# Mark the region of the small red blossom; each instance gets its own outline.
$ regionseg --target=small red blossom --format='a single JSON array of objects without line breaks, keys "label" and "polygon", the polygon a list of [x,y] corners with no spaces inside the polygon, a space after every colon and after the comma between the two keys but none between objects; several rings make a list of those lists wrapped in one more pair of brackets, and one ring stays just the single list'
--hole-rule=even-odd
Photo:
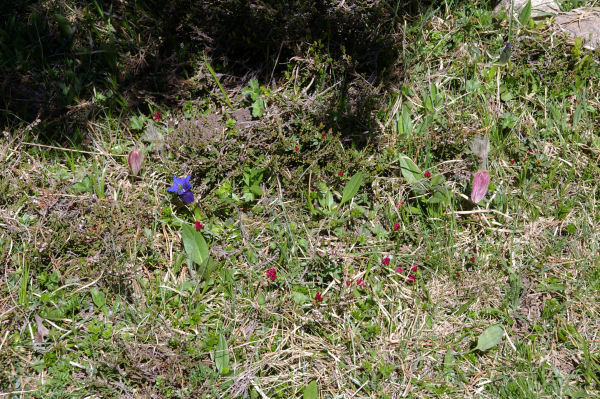
[{"label": "small red blossom", "polygon": [[399,209],[400,208],[404,205],[403,201],[399,201],[395,206]]},{"label": "small red blossom", "polygon": [[199,221],[195,221],[195,227],[196,231],[201,231],[199,230],[204,229],[205,226]]},{"label": "small red blossom", "polygon": [[417,270],[417,265],[411,265],[413,266],[409,269],[413,272],[416,272]]},{"label": "small red blossom", "polygon": [[323,301],[323,297],[321,296],[321,292],[319,291],[318,290],[315,296],[315,300],[318,302],[322,302]]},{"label": "small red blossom", "polygon": [[400,274],[401,273],[403,272],[403,268],[399,266],[395,269],[396,272]]},{"label": "small red blossom", "polygon": [[294,149],[297,153],[299,150],[299,146],[297,145],[296,144]]},{"label": "small red blossom", "polygon": [[531,124],[529,122],[525,122],[524,124],[525,126],[529,126]]},{"label": "small red blossom", "polygon": [[424,177],[427,178],[431,177],[431,173],[428,171],[427,170],[424,174]]},{"label": "small red blossom", "polygon": [[365,282],[363,279],[358,279],[356,282],[357,285],[364,288],[366,283]]},{"label": "small red blossom", "polygon": [[412,274],[411,273],[408,277],[408,281],[411,282],[411,283],[416,281],[416,277]]},{"label": "small red blossom", "polygon": [[381,260],[382,264],[383,264],[387,266],[390,264],[390,259],[389,257],[385,257]]},{"label": "small red blossom", "polygon": [[458,270],[456,273],[456,277],[461,277],[461,274]]},{"label": "small red blossom", "polygon": [[524,160],[524,162],[527,162],[528,161],[528,157],[525,157]]},{"label": "small red blossom", "polygon": [[512,159],[510,160],[511,164],[514,164],[516,162],[514,161],[516,160]]},{"label": "small red blossom", "polygon": [[321,139],[325,139],[326,137],[326,133],[322,133],[321,138]]},{"label": "small red blossom", "polygon": [[161,113],[157,111],[158,112],[154,112],[152,119],[157,122],[158,121],[162,118],[162,114]]},{"label": "small red blossom", "polygon": [[338,171],[338,176],[343,177],[344,173],[343,171]]},{"label": "small red blossom", "polygon": [[275,280],[277,277],[276,270],[275,268],[271,268],[271,269],[266,270],[266,274],[268,278],[272,279],[270,280]]},{"label": "small red blossom", "polygon": [[344,283],[346,283],[346,286],[350,286],[351,285],[351,281],[349,280],[348,280]]},{"label": "small red blossom", "polygon": [[473,263],[475,262],[475,257],[474,256],[470,258],[470,262]]},{"label": "small red blossom", "polygon": [[398,231],[400,227],[400,224],[396,222],[397,223],[394,223],[393,227],[394,231]]}]

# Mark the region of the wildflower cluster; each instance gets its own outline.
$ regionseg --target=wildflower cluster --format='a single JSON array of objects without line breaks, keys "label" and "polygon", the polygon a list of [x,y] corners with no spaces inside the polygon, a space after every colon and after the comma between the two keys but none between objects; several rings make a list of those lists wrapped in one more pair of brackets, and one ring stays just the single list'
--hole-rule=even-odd
[{"label": "wildflower cluster", "polygon": [[267,277],[274,281],[277,277],[277,273],[275,268],[271,268],[271,269],[266,270],[266,273]]},{"label": "wildflower cluster", "polygon": [[[407,280],[412,283],[416,281],[416,277],[414,273],[416,273],[418,269],[417,265],[413,264],[409,269],[411,273],[408,275]],[[404,270],[402,267],[398,266],[395,270],[398,274],[402,274]]]}]

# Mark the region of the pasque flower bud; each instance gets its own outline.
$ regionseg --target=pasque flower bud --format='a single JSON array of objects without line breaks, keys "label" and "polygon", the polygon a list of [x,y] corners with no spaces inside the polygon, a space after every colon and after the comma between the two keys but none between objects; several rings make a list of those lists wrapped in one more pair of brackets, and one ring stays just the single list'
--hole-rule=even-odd
[{"label": "pasque flower bud", "polygon": [[489,173],[485,170],[479,170],[474,176],[473,180],[471,196],[471,200],[473,203],[477,203],[482,200],[485,195],[487,191],[490,180]]},{"label": "pasque flower bud", "polygon": [[128,158],[128,164],[134,176],[137,176],[142,166],[143,160],[143,152],[139,149],[134,149],[129,153]]}]

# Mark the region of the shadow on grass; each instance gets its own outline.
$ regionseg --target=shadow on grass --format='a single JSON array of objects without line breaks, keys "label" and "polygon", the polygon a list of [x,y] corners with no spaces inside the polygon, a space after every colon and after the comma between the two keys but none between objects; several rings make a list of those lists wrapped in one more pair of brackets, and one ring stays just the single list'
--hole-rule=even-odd
[{"label": "shadow on grass", "polygon": [[157,1],[62,0],[47,2],[29,0],[4,9],[12,10],[0,18],[0,71],[2,78],[0,85],[1,118],[7,127],[41,118],[42,131],[52,132],[50,139],[73,139],[72,132],[102,111],[118,115],[123,111],[148,113],[150,103],[177,107],[181,102],[208,93],[212,83],[209,78],[191,88],[185,81],[198,70],[198,61],[205,53],[230,88],[245,84],[250,76],[258,77],[261,82],[268,82],[286,70],[289,60],[302,55],[307,46],[319,43],[342,77],[336,102],[326,114],[343,129],[345,125],[359,125],[368,130],[370,112],[378,93],[372,88],[393,80],[399,55],[398,24],[423,12],[433,2],[388,0],[371,2],[367,5],[359,1],[334,2],[323,0],[248,1],[222,0],[193,1],[189,0]]}]

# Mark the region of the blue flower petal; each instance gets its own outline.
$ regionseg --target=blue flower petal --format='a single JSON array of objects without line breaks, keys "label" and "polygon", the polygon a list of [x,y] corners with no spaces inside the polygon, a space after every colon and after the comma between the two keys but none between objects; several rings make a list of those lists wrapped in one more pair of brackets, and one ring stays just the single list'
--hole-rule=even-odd
[{"label": "blue flower petal", "polygon": [[192,186],[190,181],[191,177],[191,175],[189,175],[182,179],[180,179],[181,183],[184,190],[184,191],[188,191],[192,189]]},{"label": "blue flower petal", "polygon": [[188,190],[181,194],[179,194],[181,199],[186,203],[188,204],[194,201],[194,196],[192,192]]},{"label": "blue flower petal", "polygon": [[166,190],[170,192],[176,193],[181,196],[182,195],[186,192],[191,190],[192,186],[190,182],[191,175],[189,175],[183,178],[173,177],[173,185]]}]

